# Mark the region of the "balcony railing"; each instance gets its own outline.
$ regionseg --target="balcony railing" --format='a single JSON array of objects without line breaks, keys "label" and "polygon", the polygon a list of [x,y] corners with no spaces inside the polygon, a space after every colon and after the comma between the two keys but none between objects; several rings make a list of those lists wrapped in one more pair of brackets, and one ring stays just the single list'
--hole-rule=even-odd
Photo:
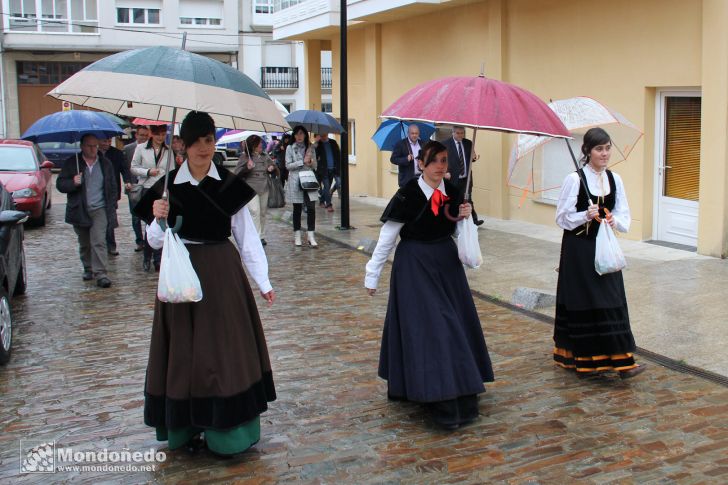
[{"label": "balcony railing", "polygon": [[261,87],[265,89],[296,89],[299,87],[298,68],[294,67],[261,67]]},{"label": "balcony railing", "polygon": [[328,68],[324,67],[326,68],[321,68],[321,89],[332,89],[332,68]]}]

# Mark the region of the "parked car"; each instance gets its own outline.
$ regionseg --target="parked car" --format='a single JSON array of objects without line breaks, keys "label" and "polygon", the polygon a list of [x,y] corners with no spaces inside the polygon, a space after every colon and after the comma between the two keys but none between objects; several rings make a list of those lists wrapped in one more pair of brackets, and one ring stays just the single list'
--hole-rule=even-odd
[{"label": "parked car", "polygon": [[14,322],[11,307],[11,298],[16,295],[24,294],[26,290],[27,278],[23,245],[24,233],[23,223],[28,219],[28,213],[24,211],[18,211],[10,194],[0,183],[0,364],[5,364],[9,361],[12,347],[13,327]]},{"label": "parked car", "polygon": [[30,212],[30,224],[40,226],[45,225],[46,211],[51,205],[52,187],[50,186],[52,162],[48,161],[37,145],[31,142],[23,140],[0,140],[0,181],[12,195],[18,210]]},{"label": "parked car", "polygon": [[42,142],[37,145],[41,148],[40,149],[47,159],[53,163],[55,169],[62,169],[64,161],[73,155],[81,153],[79,142],[72,143],[60,142]]}]

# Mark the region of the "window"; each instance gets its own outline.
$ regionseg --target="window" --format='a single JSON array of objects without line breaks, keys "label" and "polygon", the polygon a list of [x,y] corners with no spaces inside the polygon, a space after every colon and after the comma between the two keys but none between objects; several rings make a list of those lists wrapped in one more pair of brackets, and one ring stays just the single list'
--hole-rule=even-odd
[{"label": "window", "polygon": [[349,159],[349,163],[356,163],[356,136],[355,121],[350,119],[348,123],[348,145]]},{"label": "window", "polygon": [[667,168],[664,172],[664,196],[693,201],[699,201],[700,154],[701,116],[701,97],[689,97],[667,96],[665,100],[665,143],[664,164]]},{"label": "window", "polygon": [[37,169],[37,166],[33,151],[30,147],[22,147],[4,146],[0,148],[0,171],[32,171]]},{"label": "window", "polygon": [[67,79],[77,72],[84,68],[88,63],[45,62],[21,61],[17,63],[17,74],[18,84],[49,85],[54,85],[59,84]]},{"label": "window", "polygon": [[254,12],[258,14],[269,14],[273,13],[273,0],[254,0]]},{"label": "window", "polygon": [[160,25],[161,21],[161,9],[156,8],[117,7],[117,23],[122,24],[147,25]]},{"label": "window", "polygon": [[179,5],[180,25],[184,26],[201,28],[218,27],[222,26],[222,22],[224,11],[224,5],[222,0],[180,0]]},{"label": "window", "polygon": [[274,0],[274,12],[276,12],[287,8],[292,7],[307,0]]},{"label": "window", "polygon": [[332,103],[330,102],[322,102],[321,109],[322,112],[328,113],[332,113]]},{"label": "window", "polygon": [[74,33],[97,33],[98,17],[98,11],[97,0],[9,0],[9,7],[10,16],[9,23],[10,30],[15,31]]}]

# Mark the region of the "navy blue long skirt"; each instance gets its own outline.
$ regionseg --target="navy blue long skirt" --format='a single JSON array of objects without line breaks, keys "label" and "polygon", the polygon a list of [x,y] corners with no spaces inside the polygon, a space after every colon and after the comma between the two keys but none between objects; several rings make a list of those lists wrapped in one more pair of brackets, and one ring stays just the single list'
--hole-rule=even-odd
[{"label": "navy blue long skirt", "polygon": [[485,392],[484,382],[493,382],[494,376],[483,333],[463,267],[459,260],[454,239],[449,238],[436,242],[426,242],[403,239],[396,249],[391,275],[389,302],[384,327],[378,375],[388,381],[389,396],[423,403],[443,401]]}]

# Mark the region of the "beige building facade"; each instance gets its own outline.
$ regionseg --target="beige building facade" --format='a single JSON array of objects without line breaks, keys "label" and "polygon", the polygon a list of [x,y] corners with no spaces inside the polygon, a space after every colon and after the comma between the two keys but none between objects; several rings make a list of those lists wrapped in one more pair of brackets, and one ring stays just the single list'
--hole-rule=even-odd
[{"label": "beige building facade", "polygon": [[[622,114],[645,132],[628,159],[613,168],[623,176],[633,217],[632,227],[625,237],[637,240],[654,240],[696,248],[700,253],[724,258],[728,253],[728,34],[728,2],[720,0],[571,0],[393,1],[361,0],[348,2],[350,26],[348,39],[349,113],[353,150],[350,160],[350,193],[390,198],[397,188],[396,168],[389,163],[389,152],[379,152],[370,138],[378,126],[382,110],[416,84],[439,77],[477,75],[484,62],[486,76],[527,88],[546,101],[588,95]],[[487,216],[553,225],[556,195],[523,198],[522,192],[506,186],[509,155],[516,136],[479,131],[475,148],[482,158],[474,167],[474,200],[480,212]],[[307,57],[314,58],[321,47],[331,48],[333,60],[333,112],[338,113],[338,61],[339,57],[338,2],[307,0],[275,13],[274,37],[305,40]],[[306,98],[308,106],[321,105],[314,92]],[[318,72],[314,62],[308,66],[312,79]]]}]

